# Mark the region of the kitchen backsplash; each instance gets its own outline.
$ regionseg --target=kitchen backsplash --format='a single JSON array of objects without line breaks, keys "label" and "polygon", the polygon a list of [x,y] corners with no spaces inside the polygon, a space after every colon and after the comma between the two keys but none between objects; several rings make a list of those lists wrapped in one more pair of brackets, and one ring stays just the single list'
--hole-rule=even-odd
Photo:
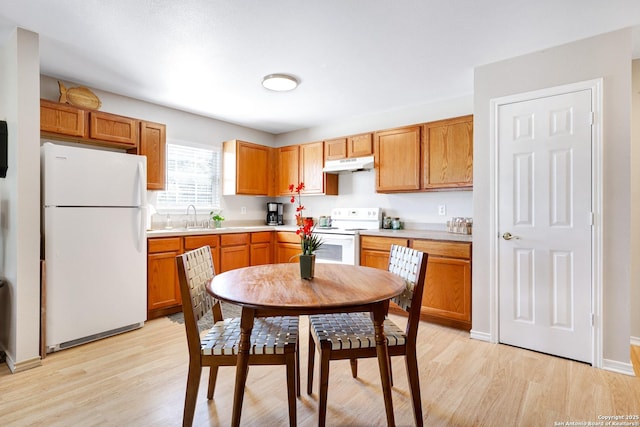
[{"label": "kitchen backsplash", "polygon": [[[380,207],[385,216],[399,217],[405,228],[422,229],[446,228],[446,222],[453,217],[472,217],[472,191],[447,191],[393,194],[375,193],[375,171],[362,171],[353,173],[341,174],[339,178],[339,196],[302,196],[306,214],[316,218],[325,215],[329,215],[334,207]],[[283,202],[285,223],[292,222],[296,211],[288,197],[223,196],[221,201],[222,205],[222,214],[225,218],[225,224],[229,226],[256,225],[264,222],[266,215],[266,202],[271,201]],[[152,228],[163,228],[166,222],[167,212],[160,211],[152,216]],[[180,227],[187,218],[186,207],[184,212],[168,212],[175,227]],[[209,218],[209,211],[198,211],[198,222]],[[155,204],[155,192],[149,191],[149,203]],[[438,213],[444,205],[444,216]]]}]

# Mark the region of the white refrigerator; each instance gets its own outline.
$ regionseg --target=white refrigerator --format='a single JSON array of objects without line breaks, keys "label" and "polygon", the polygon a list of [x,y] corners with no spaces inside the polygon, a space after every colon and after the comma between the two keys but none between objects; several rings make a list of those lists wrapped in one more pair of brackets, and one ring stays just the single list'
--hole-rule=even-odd
[{"label": "white refrigerator", "polygon": [[141,327],[146,319],[146,157],[102,150],[58,145],[46,142],[41,147],[43,223],[45,270],[45,311],[46,319],[45,340],[47,352],[52,352]]}]

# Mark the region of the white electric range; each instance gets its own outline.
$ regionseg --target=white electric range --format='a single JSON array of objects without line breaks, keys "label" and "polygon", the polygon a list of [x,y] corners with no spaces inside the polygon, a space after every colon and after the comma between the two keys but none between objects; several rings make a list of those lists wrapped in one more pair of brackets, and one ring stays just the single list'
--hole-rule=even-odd
[{"label": "white electric range", "polygon": [[331,211],[331,227],[315,227],[314,232],[322,238],[323,244],[316,252],[316,261],[319,262],[359,265],[360,246],[359,243],[359,231],[364,230],[371,230],[381,228],[382,216],[381,208],[336,208]]}]

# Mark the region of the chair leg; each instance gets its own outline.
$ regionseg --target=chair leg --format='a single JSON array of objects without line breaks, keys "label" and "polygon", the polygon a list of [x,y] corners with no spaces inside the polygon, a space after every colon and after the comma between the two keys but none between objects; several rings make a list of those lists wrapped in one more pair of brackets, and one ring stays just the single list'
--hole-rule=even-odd
[{"label": "chair leg", "polygon": [[301,388],[300,383],[300,359],[299,355],[300,355],[299,341],[300,340],[296,341],[295,358],[295,367],[296,389],[296,396],[299,397],[301,393],[300,388]]},{"label": "chair leg", "polygon": [[353,379],[357,377],[357,359],[355,358],[351,359],[350,358],[350,363],[352,375]]},{"label": "chair leg", "polygon": [[329,369],[329,360],[330,350],[320,348],[320,378],[319,401],[319,418],[318,427],[324,427],[326,423],[327,397],[328,391]]},{"label": "chair leg", "polygon": [[193,422],[198,391],[202,369],[201,365],[198,363],[190,363],[189,366],[185,397],[185,402],[183,416],[183,427],[188,427],[192,426]]},{"label": "chair leg", "polygon": [[406,368],[412,397],[412,401],[414,412],[414,416],[417,427],[423,427],[423,419],[421,403],[421,398],[419,380],[419,375],[416,355],[415,348],[412,350],[407,349],[407,353],[405,356]]},{"label": "chair leg", "polygon": [[207,397],[209,400],[213,399],[214,392],[216,383],[218,370],[218,365],[213,365],[215,366],[210,366],[209,378],[208,387]]},{"label": "chair leg", "polygon": [[289,414],[290,426],[292,427],[296,426],[297,422],[296,393],[295,387],[296,379],[296,354],[292,353],[286,354],[286,374],[287,390],[289,410]]},{"label": "chair leg", "polygon": [[388,358],[387,356],[389,370],[389,374],[390,386],[393,387],[393,379],[392,368],[391,357],[389,353],[387,353]]},{"label": "chair leg", "polygon": [[308,364],[307,387],[307,394],[311,395],[312,393],[313,380],[314,370],[315,348],[315,343],[311,331],[309,331],[308,344]]}]

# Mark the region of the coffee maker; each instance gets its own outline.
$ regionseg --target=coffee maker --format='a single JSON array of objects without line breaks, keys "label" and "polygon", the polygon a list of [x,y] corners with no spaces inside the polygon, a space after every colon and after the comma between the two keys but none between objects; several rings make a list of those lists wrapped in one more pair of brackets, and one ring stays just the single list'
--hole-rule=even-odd
[{"label": "coffee maker", "polygon": [[266,225],[284,225],[283,218],[283,203],[269,202],[267,204],[267,208]]}]

